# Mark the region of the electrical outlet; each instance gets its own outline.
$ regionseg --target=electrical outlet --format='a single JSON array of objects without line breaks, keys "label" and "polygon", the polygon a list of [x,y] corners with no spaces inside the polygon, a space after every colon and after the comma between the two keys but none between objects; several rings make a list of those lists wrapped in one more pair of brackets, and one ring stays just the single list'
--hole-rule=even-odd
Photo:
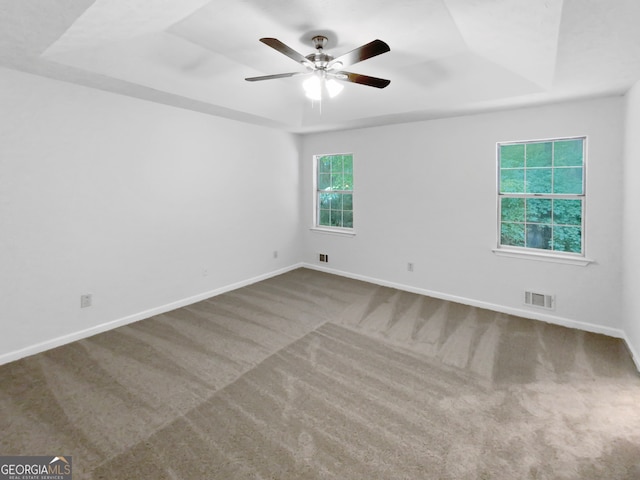
[{"label": "electrical outlet", "polygon": [[92,304],[92,294],[84,294],[82,295],[80,300],[81,300],[80,304],[81,308],[86,308],[91,306]]},{"label": "electrical outlet", "polygon": [[321,254],[323,253],[319,254],[319,261],[322,262],[328,263],[328,254]]},{"label": "electrical outlet", "polygon": [[414,264],[410,262],[408,263],[407,264],[407,271],[412,272],[414,271]]}]

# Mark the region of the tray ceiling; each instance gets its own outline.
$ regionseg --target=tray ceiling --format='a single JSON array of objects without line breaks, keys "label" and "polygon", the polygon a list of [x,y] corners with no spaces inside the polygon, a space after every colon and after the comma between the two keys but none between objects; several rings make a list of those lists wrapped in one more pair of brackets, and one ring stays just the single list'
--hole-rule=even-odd
[{"label": "tray ceiling", "polygon": [[[188,109],[302,133],[411,121],[497,109],[624,93],[640,76],[640,1],[627,0],[399,0],[392,2],[377,0],[316,0],[312,1],[258,0],[20,0],[0,0],[0,65],[61,80]],[[326,51],[336,56],[378,38],[388,43],[392,51],[349,67],[350,71],[390,79],[392,84],[382,90],[348,83],[337,98],[314,103],[305,97],[300,77],[250,83],[245,77],[304,70],[292,60],[257,41],[262,37],[275,37],[304,55],[314,52],[311,37],[319,32],[329,38]]]}]

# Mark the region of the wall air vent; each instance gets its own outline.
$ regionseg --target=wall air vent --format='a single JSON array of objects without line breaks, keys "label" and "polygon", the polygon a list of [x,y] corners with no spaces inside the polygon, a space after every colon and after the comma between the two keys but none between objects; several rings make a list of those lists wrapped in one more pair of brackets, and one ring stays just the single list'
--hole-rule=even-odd
[{"label": "wall air vent", "polygon": [[548,309],[554,309],[555,305],[555,297],[552,295],[527,291],[525,291],[525,305]]}]

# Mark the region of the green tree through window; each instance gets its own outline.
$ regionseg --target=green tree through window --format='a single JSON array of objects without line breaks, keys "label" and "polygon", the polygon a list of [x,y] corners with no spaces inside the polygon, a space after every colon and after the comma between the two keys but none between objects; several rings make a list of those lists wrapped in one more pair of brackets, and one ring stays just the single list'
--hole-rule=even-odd
[{"label": "green tree through window", "polygon": [[583,220],[585,189],[584,175],[585,137],[552,140],[498,144],[499,192],[499,246],[541,250],[584,255]]},{"label": "green tree through window", "polygon": [[353,154],[334,154],[332,155],[319,155],[315,157],[317,170],[316,194],[317,198],[316,225],[321,227],[353,229]]}]

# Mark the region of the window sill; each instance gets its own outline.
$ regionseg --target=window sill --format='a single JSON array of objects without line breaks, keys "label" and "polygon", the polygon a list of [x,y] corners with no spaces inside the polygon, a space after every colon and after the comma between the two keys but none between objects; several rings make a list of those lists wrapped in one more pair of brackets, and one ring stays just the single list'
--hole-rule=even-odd
[{"label": "window sill", "polygon": [[532,260],[581,266],[587,266],[596,261],[585,257],[544,253],[532,252],[499,248],[492,249],[494,254],[505,257]]},{"label": "window sill", "polygon": [[357,234],[354,230],[348,229],[350,230],[344,229],[334,229],[318,227],[311,227],[310,230],[316,232],[326,234],[342,236],[349,237],[353,237]]}]

